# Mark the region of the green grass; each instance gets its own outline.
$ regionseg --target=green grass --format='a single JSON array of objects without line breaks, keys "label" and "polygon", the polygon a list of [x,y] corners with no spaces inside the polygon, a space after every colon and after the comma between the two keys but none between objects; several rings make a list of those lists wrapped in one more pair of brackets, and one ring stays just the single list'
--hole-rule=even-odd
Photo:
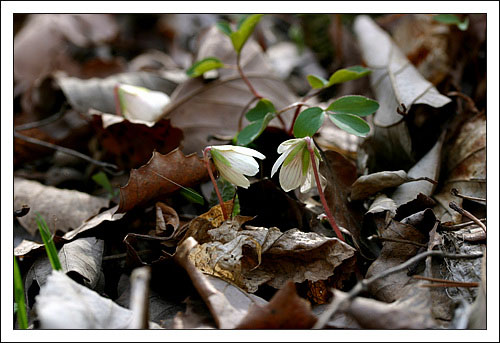
[{"label": "green grass", "polygon": [[51,235],[51,233],[45,221],[38,212],[36,214],[36,222],[41,236],[44,243],[47,254],[50,262],[54,270],[60,270],[62,269],[60,261],[58,257],[57,251]]},{"label": "green grass", "polygon": [[25,303],[25,296],[23,284],[19,268],[16,257],[14,257],[14,294],[15,304],[17,308],[16,312],[18,324],[20,329],[28,329],[28,324],[27,315]]}]

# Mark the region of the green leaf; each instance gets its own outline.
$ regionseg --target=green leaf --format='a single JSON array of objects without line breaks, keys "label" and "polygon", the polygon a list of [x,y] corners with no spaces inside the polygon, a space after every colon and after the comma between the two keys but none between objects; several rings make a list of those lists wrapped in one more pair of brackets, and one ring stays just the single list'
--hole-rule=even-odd
[{"label": "green leaf", "polygon": [[349,81],[358,79],[367,75],[371,73],[371,70],[360,66],[353,66],[343,69],[337,70],[330,78],[327,87],[337,84]]},{"label": "green leaf", "polygon": [[190,67],[186,72],[186,74],[190,77],[194,78],[199,76],[208,71],[224,67],[224,64],[218,59],[214,57],[208,57],[197,62]]},{"label": "green leaf", "polygon": [[204,199],[202,195],[201,195],[193,189],[188,187],[184,187],[179,190],[179,193],[190,202],[195,203],[202,205],[204,205]]},{"label": "green leaf", "polygon": [[40,234],[45,246],[45,249],[52,267],[55,270],[60,270],[62,269],[55,245],[52,238],[50,231],[45,221],[39,213],[35,213],[36,215],[36,221]]},{"label": "green leaf", "polygon": [[221,21],[217,23],[216,26],[221,32],[230,37],[231,33],[233,32],[231,28],[229,23],[226,21]]},{"label": "green leaf", "polygon": [[307,75],[307,80],[312,88],[315,89],[319,89],[323,88],[328,85],[328,81],[323,78],[322,77],[310,74],[311,75]]},{"label": "green leaf", "polygon": [[345,131],[349,133],[353,134],[357,136],[364,137],[370,132],[370,127],[364,120],[357,116],[352,114],[344,113],[338,113],[334,114],[330,114],[329,117],[332,122],[340,128]]},{"label": "green leaf", "polygon": [[255,27],[260,20],[263,14],[254,14],[247,17],[240,25],[237,31],[232,32],[230,36],[235,51],[239,54],[244,45],[250,36],[253,32]]},{"label": "green leaf", "polygon": [[271,120],[275,117],[274,113],[267,113],[263,119],[255,121],[247,126],[238,134],[237,139],[237,144],[242,146],[246,146],[252,142],[261,135]]},{"label": "green leaf", "polygon": [[28,324],[27,315],[25,301],[25,296],[22,278],[16,257],[14,257],[14,295],[15,303],[17,306],[17,312],[16,310],[18,325],[20,329],[28,329]]},{"label": "green leaf", "polygon": [[246,114],[246,118],[251,122],[252,122],[263,119],[269,113],[275,113],[276,111],[274,106],[270,100],[264,98],[260,100],[259,101],[254,108],[250,109]]},{"label": "green leaf", "polygon": [[352,96],[345,96],[338,99],[333,102],[326,110],[327,111],[338,113],[345,113],[354,114],[360,116],[366,116],[371,114],[378,110],[379,106],[378,102],[374,100],[361,96],[354,95]]},{"label": "green leaf", "polygon": [[440,14],[434,16],[433,19],[444,24],[455,25],[462,31],[463,31],[467,30],[469,23],[469,19],[467,16],[462,22],[458,16],[451,14]]},{"label": "green leaf", "polygon": [[307,109],[300,113],[295,122],[293,129],[294,136],[298,138],[302,138],[308,136],[312,137],[322,125],[324,121],[325,117],[325,113],[321,108],[317,107],[314,107]]}]

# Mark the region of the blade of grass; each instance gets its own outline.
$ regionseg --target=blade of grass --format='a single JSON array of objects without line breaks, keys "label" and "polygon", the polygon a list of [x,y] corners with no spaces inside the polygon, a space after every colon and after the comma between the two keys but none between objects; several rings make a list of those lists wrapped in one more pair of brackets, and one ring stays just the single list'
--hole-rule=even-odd
[{"label": "blade of grass", "polygon": [[18,324],[20,329],[28,329],[28,324],[27,315],[25,303],[25,297],[23,284],[19,268],[16,257],[14,257],[14,298],[17,305],[17,318]]},{"label": "blade of grass", "polygon": [[41,236],[44,243],[47,254],[50,262],[54,270],[62,270],[61,264],[57,254],[57,251],[47,224],[46,223],[39,213],[36,213],[36,222]]}]

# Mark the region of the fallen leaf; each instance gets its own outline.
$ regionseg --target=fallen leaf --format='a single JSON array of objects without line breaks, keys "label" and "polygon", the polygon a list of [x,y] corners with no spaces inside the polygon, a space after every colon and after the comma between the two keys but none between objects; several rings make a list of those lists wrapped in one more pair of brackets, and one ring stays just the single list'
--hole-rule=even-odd
[{"label": "fallen leaf", "polygon": [[[355,17],[354,30],[358,38],[363,57],[368,67],[373,70],[370,76],[371,87],[380,106],[374,117],[374,129],[373,134],[366,142],[365,149],[370,150],[371,161],[371,168],[375,164],[379,167],[389,163],[397,168],[407,169],[407,164],[414,160],[413,142],[404,116],[397,113],[397,109],[401,108],[400,103],[405,106],[407,113],[415,104],[428,105],[435,108],[439,108],[449,103],[450,99],[440,94],[432,84],[421,76],[417,70],[393,42],[388,34],[378,27],[372,19],[365,15]],[[418,146],[414,146],[417,151]]]},{"label": "fallen leaf", "polygon": [[156,212],[156,234],[159,236],[163,236],[169,238],[173,236],[179,227],[179,217],[176,211],[171,207],[161,202],[157,202],[155,206]]},{"label": "fallen leaf", "polygon": [[487,325],[487,305],[486,301],[487,297],[486,287],[487,289],[486,266],[486,249],[484,249],[484,255],[482,259],[481,274],[481,279],[480,286],[478,290],[478,294],[468,313],[468,320],[467,329],[486,329]]},{"label": "fallen leaf", "polygon": [[14,248],[14,256],[19,257],[27,255],[35,251],[40,249],[44,249],[44,245],[42,242],[42,244],[24,239],[19,245]]},{"label": "fallen leaf", "polygon": [[[443,134],[431,150],[418,162],[408,171],[408,177],[413,178],[417,178],[426,177],[432,180],[437,180],[439,177],[441,162],[441,153],[444,140],[444,136]],[[402,184],[392,193],[391,197],[398,206],[406,204],[417,198],[418,194],[423,194],[430,197],[437,185],[427,181],[416,181]]]},{"label": "fallen leaf", "polygon": [[[95,289],[98,285],[99,280],[101,276],[101,269],[102,257],[104,250],[104,241],[98,240],[93,236],[88,238],[81,238],[66,244],[59,250],[58,255],[61,263],[62,271],[76,281],[91,289]],[[52,267],[48,258],[46,256],[38,258],[28,271],[25,282],[25,288],[28,295],[34,281],[37,283],[38,287],[42,287],[46,282],[48,277],[52,271]]]},{"label": "fallen leaf", "polygon": [[310,329],[316,323],[317,319],[315,315],[311,312],[311,306],[309,302],[301,298],[297,295],[294,283],[289,281],[277,292],[266,306],[257,306],[250,309],[247,315],[238,325],[235,329]]},{"label": "fallen leaf", "polygon": [[73,228],[77,228],[90,217],[98,213],[100,209],[109,206],[109,199],[100,198],[73,190],[58,189],[50,186],[46,186],[34,181],[30,181],[18,178],[14,178],[14,207],[20,207],[23,205],[27,205],[32,209],[27,215],[18,219],[22,226],[33,236],[38,229],[35,219],[35,213],[38,212],[46,221],[53,233],[57,230],[66,232]]},{"label": "fallen leaf", "polygon": [[[132,319],[133,312],[118,305],[109,299],[103,297],[88,288],[77,283],[60,271],[52,271],[47,280],[46,284],[40,288],[40,293],[36,298],[36,309],[38,318],[42,329],[127,329]],[[150,322],[148,328],[160,328],[157,324]]]},{"label": "fallen leaf", "polygon": [[282,233],[278,228],[267,228],[247,226],[244,230],[239,223],[227,221],[217,228],[208,227],[206,233],[200,233],[206,242],[193,248],[190,253],[189,258],[196,267],[206,273],[220,277],[233,283],[251,293],[255,292],[259,286],[265,283],[275,288],[282,288],[287,281],[291,280],[298,283],[308,280],[314,281],[325,280],[334,274],[337,267],[354,256],[354,249],[336,238],[327,238],[312,232],[304,233],[294,229]]},{"label": "fallen leaf", "polygon": [[[164,115],[171,120],[172,125],[182,130],[184,134],[182,149],[184,153],[200,152],[205,146],[209,145],[208,136],[214,136],[233,137],[238,130],[238,124],[242,111],[253,97],[247,86],[241,79],[237,71],[229,69],[221,69],[217,80],[207,83],[200,78],[191,79],[177,87],[171,95],[171,104]],[[245,45],[241,58],[241,63],[243,70],[255,89],[265,95],[274,105],[276,109],[281,109],[296,101],[295,97],[285,84],[273,74],[272,68],[256,42],[249,40]],[[200,60],[206,57],[215,57],[227,64],[236,64],[236,56],[229,38],[223,34],[214,26],[201,38],[202,42],[198,50],[196,60]],[[293,114],[291,110],[280,115],[285,122],[290,126]],[[278,119],[273,119],[269,125],[278,125]],[[243,126],[249,122],[244,118]]]},{"label": "fallen leaf", "polygon": [[85,232],[98,226],[104,222],[107,221],[113,222],[122,219],[125,214],[123,213],[116,213],[118,206],[113,206],[115,207],[109,209],[94,216],[90,218],[84,222],[78,227],[73,230],[66,232],[62,238],[69,241],[73,239],[84,232]]},{"label": "fallen leaf", "polygon": [[[383,245],[380,255],[369,267],[365,277],[368,278],[390,268],[403,263],[410,258],[417,254],[419,247],[414,245],[385,241]],[[406,269],[389,275],[372,283],[369,288],[370,293],[377,299],[389,303],[401,298],[407,290],[408,287],[413,287],[416,282],[408,276]],[[384,231],[378,234],[385,238],[392,238],[408,240],[422,244],[427,242],[428,236],[410,225],[405,224],[392,220],[390,224]]]},{"label": "fallen leaf", "polygon": [[387,171],[379,172],[367,175],[360,176],[352,185],[351,196],[351,200],[359,200],[364,199],[379,192],[387,188],[396,187],[406,182],[410,181],[405,171],[403,169],[398,171]]},{"label": "fallen leaf", "polygon": [[[143,72],[128,73],[116,74],[103,79],[98,78],[84,79],[73,77],[69,77],[60,73],[55,74],[55,79],[57,83],[73,108],[79,112],[85,114],[91,109],[97,110],[101,112],[116,114],[116,107],[114,91],[114,87],[118,84],[125,84],[142,87],[155,91],[159,91],[170,94],[174,89],[177,84],[154,73]],[[148,125],[153,124],[148,122]]]},{"label": "fallen leaf", "polygon": [[205,166],[204,161],[194,154],[186,156],[179,150],[177,149],[164,156],[157,152],[153,152],[152,158],[144,165],[138,169],[131,170],[129,181],[124,187],[120,188],[120,204],[117,213],[121,213],[126,212],[137,206],[144,206],[150,201],[163,197],[179,189],[180,185],[184,187],[190,187],[208,179],[208,173]]},{"label": "fallen leaf", "polygon": [[160,120],[156,122],[146,122],[142,123],[139,121],[131,122],[120,116],[104,113],[93,110],[88,110],[92,117],[92,123],[100,143],[104,149],[116,159],[118,164],[124,168],[136,168],[147,162],[151,155],[151,152],[155,150],[162,154],[166,154],[178,147],[183,135],[182,131],[172,126],[169,120]]},{"label": "fallen leaf", "polygon": [[93,44],[101,44],[114,38],[118,32],[118,27],[113,17],[107,14],[35,14],[30,16],[23,28],[17,33],[14,39],[14,76],[16,80],[22,83],[24,89],[40,78],[57,69],[71,71],[78,70],[77,62],[68,55],[68,42],[80,47],[87,47]]}]

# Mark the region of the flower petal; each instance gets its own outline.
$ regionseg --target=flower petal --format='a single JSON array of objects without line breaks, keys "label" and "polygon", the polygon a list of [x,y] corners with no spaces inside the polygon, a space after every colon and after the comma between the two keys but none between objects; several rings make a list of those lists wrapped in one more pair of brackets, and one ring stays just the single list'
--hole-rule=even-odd
[{"label": "flower petal", "polygon": [[229,162],[232,169],[236,172],[251,176],[255,175],[259,170],[259,165],[253,157],[246,155],[244,155],[234,151],[224,151],[222,154]]},{"label": "flower petal", "polygon": [[296,156],[287,166],[283,166],[280,171],[280,176],[279,178],[281,187],[287,192],[296,188],[302,185],[305,179],[306,175],[303,175],[302,170],[302,159],[301,154],[297,154]]},{"label": "flower petal", "polygon": [[287,151],[284,153],[277,159],[272,168],[271,175],[272,178],[273,176],[281,165],[288,155],[289,151]]},{"label": "flower petal", "polygon": [[277,153],[282,153],[287,150],[290,146],[294,146],[304,140],[303,138],[297,138],[295,139],[291,139],[284,142],[279,145],[277,151],[279,152]]},{"label": "flower petal", "polygon": [[231,183],[235,185],[240,187],[247,188],[250,186],[249,180],[240,173],[234,171],[231,167],[227,166],[219,161],[218,160],[214,160],[214,162],[221,176]]},{"label": "flower petal", "polygon": [[212,149],[216,149],[222,151],[234,151],[234,152],[249,156],[255,157],[261,159],[265,159],[265,155],[255,150],[250,148],[232,145],[220,145],[218,146],[211,146]]}]

